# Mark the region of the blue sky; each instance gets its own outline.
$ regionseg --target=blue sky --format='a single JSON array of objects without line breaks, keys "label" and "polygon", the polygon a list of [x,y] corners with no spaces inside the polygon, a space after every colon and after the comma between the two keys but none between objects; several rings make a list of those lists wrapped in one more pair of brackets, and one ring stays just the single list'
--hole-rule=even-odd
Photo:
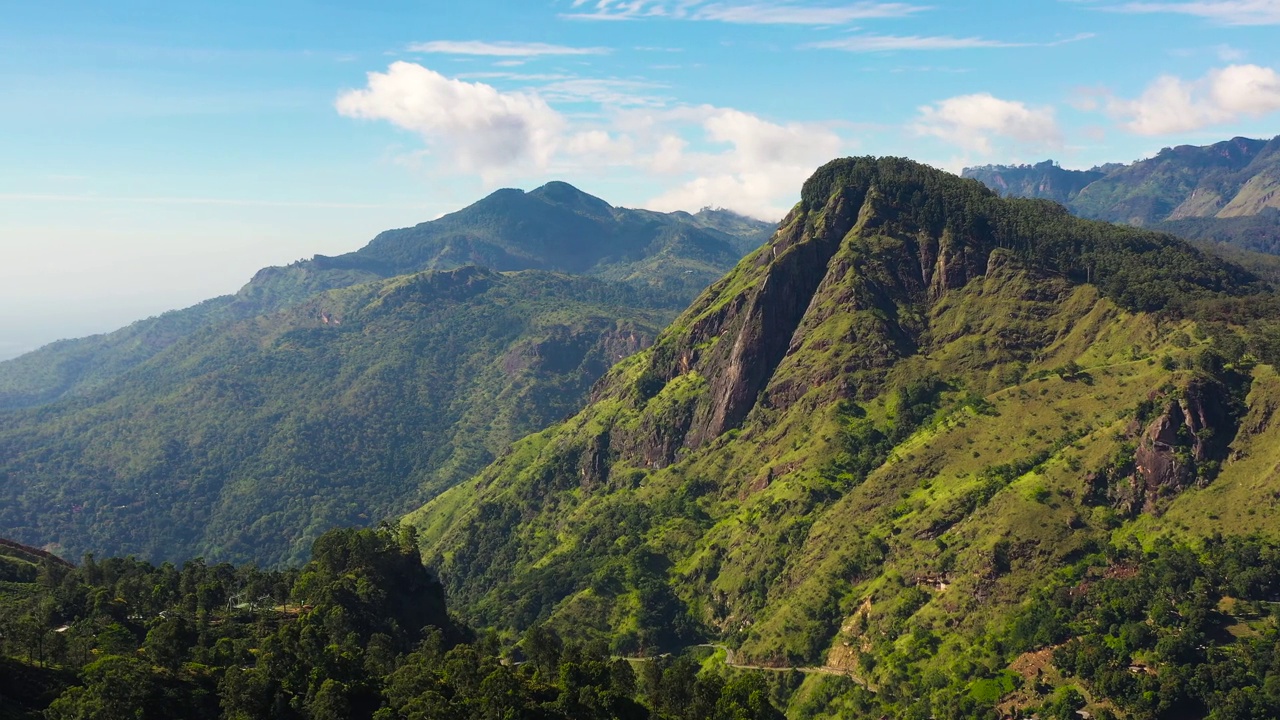
[{"label": "blue sky", "polygon": [[954,170],[970,164],[1057,160],[1072,168],[1145,157],[1165,146],[1280,134],[1279,0],[1067,0],[895,2],[814,0],[478,0],[466,3],[297,1],[75,2],[8,3],[0,29],[0,149],[7,160],[0,168],[0,358],[64,337],[108,330],[139,318],[238,289],[259,267],[358,248],[380,230],[428,220],[505,185],[528,188],[560,178],[619,205],[672,209],[723,206],[775,220],[796,198],[800,183],[819,163],[846,154],[901,154]]}]

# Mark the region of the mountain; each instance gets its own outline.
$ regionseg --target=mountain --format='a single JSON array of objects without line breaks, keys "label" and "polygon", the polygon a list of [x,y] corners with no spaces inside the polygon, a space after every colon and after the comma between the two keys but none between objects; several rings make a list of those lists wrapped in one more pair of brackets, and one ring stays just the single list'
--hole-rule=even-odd
[{"label": "mountain", "polygon": [[[1271,470],[1280,459],[1278,297],[1253,275],[1166,234],[1078,219],[1050,201],[1002,199],[981,185],[901,159],[849,158],[819,168],[772,239],[699,297],[648,349],[614,366],[578,415],[520,441],[488,468],[409,515],[456,609],[475,626],[515,634],[535,626],[610,643],[614,654],[651,654],[709,642],[727,649],[726,665],[794,670],[793,716],[994,717],[995,708],[1062,707],[1066,718],[1085,705],[1068,672],[1093,680],[1119,666],[1118,685],[1090,685],[1090,709],[1139,713],[1156,696],[1212,703],[1213,688],[1178,681],[1225,640],[1196,640],[1202,624],[1239,625],[1243,634],[1275,631],[1243,610],[1196,616],[1195,633],[1184,634],[1155,598],[1178,604],[1189,569],[1150,578],[1134,568],[1205,567],[1245,567],[1250,545],[1205,545],[1225,553],[1204,559],[1179,544],[1232,534],[1280,535],[1280,480]],[[1151,632],[1117,650],[1092,633],[1112,596],[1089,594],[1092,585],[1134,602],[1123,617],[1152,613]],[[1070,640],[1074,649],[1113,653],[1103,665],[1054,664],[1055,647]],[[1239,569],[1206,581],[1202,598],[1227,596]],[[1265,601],[1270,591],[1244,583],[1240,596]],[[1126,680],[1128,662],[1151,674]]]},{"label": "mountain", "polygon": [[235,295],[216,298],[187,309],[144,320],[113,333],[76,340],[64,340],[0,365],[0,409],[33,406],[98,388],[194,332],[209,325],[235,322],[290,307],[325,291],[427,270],[447,270],[475,264],[500,271],[543,270],[640,284],[661,295],[663,303],[677,310],[770,235],[774,225],[720,210],[705,210],[695,215],[616,208],[563,182],[553,182],[527,193],[512,189],[500,190],[462,210],[416,226],[381,233],[361,250],[335,257],[319,256],[284,267],[265,268]]},{"label": "mountain", "polygon": [[1280,253],[1280,137],[1265,141],[1239,137],[1207,146],[1181,146],[1164,149],[1154,157],[1129,164],[1113,164],[1086,171],[1063,170],[1051,161],[1031,165],[967,167],[963,176],[977,179],[1005,196],[1046,198],[1063,204],[1082,217],[1164,230],[1189,238],[1236,245],[1250,250]]},{"label": "mountain", "polygon": [[616,361],[646,346],[670,317],[644,288],[539,271],[504,273],[468,267],[447,271],[431,271],[329,291],[285,310],[198,330],[97,389],[39,407],[0,414],[0,526],[15,540],[52,545],[72,558],[87,551],[174,560],[196,556],[268,563],[302,559],[315,536],[332,526],[369,524],[411,508],[483,466],[512,441],[576,411],[593,383]]},{"label": "mountain", "polygon": [[1009,166],[993,165],[965,168],[962,176],[978,180],[1002,195],[1014,197],[1047,199],[1068,206],[1086,186],[1106,176],[1106,172],[1096,169],[1084,171],[1064,169],[1050,159],[1037,164]]}]

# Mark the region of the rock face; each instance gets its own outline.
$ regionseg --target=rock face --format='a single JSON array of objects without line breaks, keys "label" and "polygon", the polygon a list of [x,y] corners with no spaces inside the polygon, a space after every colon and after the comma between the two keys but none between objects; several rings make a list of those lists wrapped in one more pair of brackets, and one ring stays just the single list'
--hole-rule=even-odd
[{"label": "rock face", "polygon": [[1043,198],[1065,205],[1072,201],[1085,187],[1106,175],[1101,169],[1082,171],[1064,169],[1051,159],[1032,165],[1004,166],[990,165],[963,169],[964,177],[976,179],[1005,196]]},{"label": "rock face", "polygon": [[1123,514],[1130,516],[1143,512],[1156,515],[1170,498],[1193,486],[1203,486],[1212,481],[1238,429],[1238,413],[1231,403],[1232,392],[1220,383],[1197,377],[1191,381],[1179,397],[1167,400],[1158,416],[1141,429],[1131,462],[1090,479],[1094,484],[1102,482],[1109,486],[1107,494],[1112,505]]}]

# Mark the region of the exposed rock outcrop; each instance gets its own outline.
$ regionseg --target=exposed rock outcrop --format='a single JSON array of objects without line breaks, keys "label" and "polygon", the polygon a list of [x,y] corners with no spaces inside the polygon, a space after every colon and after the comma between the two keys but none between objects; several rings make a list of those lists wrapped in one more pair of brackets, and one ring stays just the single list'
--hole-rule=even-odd
[{"label": "exposed rock outcrop", "polygon": [[1179,396],[1167,400],[1161,412],[1144,427],[1140,425],[1132,462],[1089,476],[1096,493],[1104,488],[1108,500],[1119,511],[1130,516],[1141,512],[1157,514],[1168,499],[1191,487],[1205,485],[1212,481],[1220,462],[1225,459],[1231,440],[1237,431],[1238,423],[1230,403],[1231,393],[1222,383],[1204,378],[1195,378]]}]

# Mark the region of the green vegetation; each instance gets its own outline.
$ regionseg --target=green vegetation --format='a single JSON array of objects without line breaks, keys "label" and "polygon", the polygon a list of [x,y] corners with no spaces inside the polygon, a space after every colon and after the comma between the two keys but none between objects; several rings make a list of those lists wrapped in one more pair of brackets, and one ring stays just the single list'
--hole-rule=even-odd
[{"label": "green vegetation", "polygon": [[176,561],[191,556],[269,563],[303,560],[312,540],[329,527],[373,523],[429,498],[488,463],[512,440],[564,417],[580,406],[591,386],[616,360],[645,347],[668,315],[646,309],[641,291],[595,280],[532,272],[503,275],[473,268],[392,279],[325,294],[292,309],[198,332],[92,394],[0,417],[0,526],[17,539],[53,544],[69,556],[92,550]]},{"label": "green vegetation", "polygon": [[38,580],[0,587],[0,718],[67,720],[205,719],[268,720],[425,720],[429,718],[609,718],[679,720],[772,720],[781,716],[770,702],[771,690],[759,675],[702,670],[691,658],[661,659],[636,665],[563,640],[547,629],[533,629],[512,652],[528,661],[515,662],[490,640],[476,640],[447,616],[440,585],[423,567],[412,531],[382,527],[375,530],[336,530],[317,538],[312,561],[300,570],[266,573],[252,566],[207,565],[201,560],[155,566],[129,559],[87,559],[83,567],[71,568],[50,560],[41,563]]},{"label": "green vegetation", "polygon": [[1157,156],[1126,165],[1114,164],[1085,171],[1064,170],[1050,161],[1033,165],[976,167],[965,169],[963,176],[976,179],[998,192],[1009,197],[1044,198],[1060,203],[1081,217],[1141,226],[1216,245],[1280,255],[1280,199],[1280,137],[1269,141],[1236,138],[1204,147],[1184,146],[1163,149]]},{"label": "green vegetation", "polygon": [[647,306],[679,311],[695,295],[767,239],[774,226],[723,210],[667,214],[613,207],[566,184],[552,183],[533,191],[502,190],[456,213],[413,227],[383,232],[361,250],[336,257],[318,256],[283,267],[264,268],[235,295],[216,298],[187,309],[144,320],[111,334],[58,342],[17,359],[0,363],[0,409],[35,406],[63,397],[81,395],[110,385],[117,377],[196,334],[305,303],[324,292],[427,270],[447,270],[476,265],[499,271],[539,270],[589,276],[643,288]]},{"label": "green vegetation", "polygon": [[[1118,712],[1132,718],[1195,717],[1228,718],[1274,717],[1280,714],[1280,671],[1276,662],[1280,648],[1280,623],[1274,610],[1280,576],[1280,545],[1254,538],[1224,538],[1215,534],[1198,549],[1162,541],[1147,553],[1129,546],[1114,548],[1064,569],[1055,583],[1043,588],[1014,616],[1004,642],[1012,653],[1053,648],[1051,671],[1090,690],[1099,717],[1116,717]],[[1054,706],[1044,668],[1028,679],[1031,694],[1021,698],[1021,703],[1045,702]],[[1084,706],[1083,698],[1071,711]]]},{"label": "green vegetation", "polygon": [[263,270],[236,295],[144,321],[109,335],[56,344],[0,366],[0,528],[16,539],[45,544],[70,557],[92,551],[174,561],[191,556],[271,564],[304,561],[311,542],[330,526],[371,524],[417,506],[491,462],[509,443],[577,411],[591,387],[613,363],[643,348],[684,303],[764,239],[771,226],[723,210],[667,214],[616,208],[560,182],[528,192],[506,189],[439,220],[381,234],[361,251]]},{"label": "green vegetation", "polygon": [[[267,546],[281,529],[292,534],[282,558],[300,559],[313,536],[313,561],[300,572],[208,567],[182,591],[183,570],[113,560],[54,570],[38,555],[15,559],[0,617],[25,618],[4,634],[9,666],[43,674],[19,704],[61,717],[171,711],[174,697],[210,717],[485,717],[842,718],[1134,717],[1273,717],[1279,710],[1274,602],[1280,601],[1280,296],[1258,275],[1165,233],[1078,219],[1047,200],[1007,200],[978,184],[900,158],[845,158],[818,169],[777,234],[709,288],[639,353],[609,351],[662,320],[662,284],[614,283],[538,272],[435,271],[345,288],[191,341],[209,354],[172,351],[124,376],[119,388],[168,388],[137,406],[91,397],[82,416],[57,403],[0,419],[0,458],[34,445],[21,433],[44,427],[59,452],[26,452],[7,468],[0,513],[58,487],[98,490],[100,477],[126,477],[147,490],[219,487],[218,501],[242,514],[182,515],[214,552],[227,556],[235,518],[264,513],[263,487],[278,488],[283,509],[240,537]],[[272,467],[228,464],[249,479],[221,486],[206,474],[205,440],[235,427],[273,428],[258,452]],[[574,415],[504,446],[536,422],[511,419],[523,388],[572,387],[579,397],[592,399]],[[377,520],[347,515],[410,500],[417,493],[428,501],[396,530],[321,532],[323,523]],[[93,629],[84,662],[43,654],[60,624]],[[613,211],[552,185],[540,193],[589,220]],[[41,521],[92,536],[118,502],[104,494],[91,525],[51,513]],[[112,562],[144,580],[105,584],[76,575]],[[393,236],[378,247],[382,264],[424,261]],[[269,613],[227,599],[261,577]],[[185,444],[150,445],[138,418],[170,428]],[[253,423],[199,424],[238,413],[262,413]],[[544,199],[505,192],[494,207]],[[177,602],[188,621],[157,616]],[[248,433],[221,447],[253,447]],[[126,527],[151,532],[136,514]],[[700,223],[731,222],[706,211]],[[483,635],[469,643],[463,622]]]},{"label": "green vegetation", "polygon": [[1105,691],[1055,673],[1035,697],[1002,633],[1027,598],[1061,571],[1127,540],[1194,542],[1223,524],[1193,517],[1248,517],[1228,529],[1276,536],[1275,508],[1243,497],[1280,492],[1274,476],[1276,428],[1277,297],[1257,277],[1166,234],[1081,220],[1044,201],[1001,199],[981,186],[904,160],[855,158],[820,168],[774,239],[705,293],[645,351],[611,369],[581,413],[519,443],[481,474],[409,515],[461,616],[511,642],[535,625],[554,628],[564,636],[611,643],[615,652],[652,654],[713,640],[732,648],[732,663],[803,675],[785,694],[788,716],[986,717],[1020,696],[1052,717],[1105,706]]}]

